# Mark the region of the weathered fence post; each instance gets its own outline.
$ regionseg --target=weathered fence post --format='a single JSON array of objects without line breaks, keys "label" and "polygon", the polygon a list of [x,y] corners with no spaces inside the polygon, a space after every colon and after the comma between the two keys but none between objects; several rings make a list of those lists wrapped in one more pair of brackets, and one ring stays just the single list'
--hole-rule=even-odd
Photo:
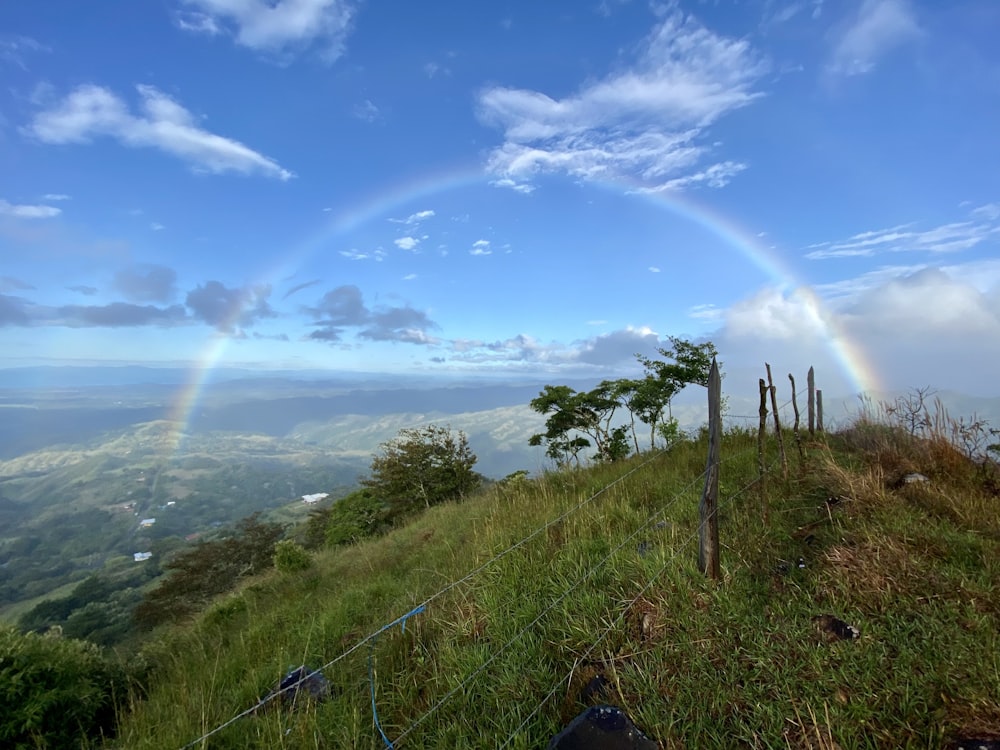
[{"label": "weathered fence post", "polygon": [[817,422],[816,427],[818,432],[822,433],[824,430],[823,405],[822,394],[822,390],[818,389],[816,391],[816,402]]},{"label": "weathered fence post", "polygon": [[770,364],[765,363],[767,375],[776,434],[783,476],[787,481],[788,475],[788,469],[787,460],[784,448],[783,437],[781,429],[776,398],[776,387],[773,382]]},{"label": "weathered fence post", "polygon": [[808,399],[807,403],[808,413],[808,430],[811,437],[815,432],[815,383],[814,368],[810,366],[807,376],[807,383]]},{"label": "weathered fence post", "polygon": [[760,402],[759,413],[758,444],[757,448],[758,478],[760,482],[760,490],[762,501],[762,513],[766,523],[769,517],[769,509],[766,491],[765,466],[765,444],[766,440],[767,396],[769,389],[762,377],[759,381]]},{"label": "weathered fence post", "polygon": [[714,357],[708,379],[709,430],[709,446],[705,485],[699,509],[700,524],[699,529],[699,569],[713,580],[720,580],[719,539],[717,511],[721,439],[722,433],[721,408],[721,379],[716,361]]},{"label": "weathered fence post", "polygon": [[788,376],[791,383],[792,397],[792,403],[794,414],[794,418],[793,433],[800,460],[800,467],[804,460],[804,454],[799,431],[800,419],[800,415],[797,403],[796,387],[793,375],[789,372]]}]

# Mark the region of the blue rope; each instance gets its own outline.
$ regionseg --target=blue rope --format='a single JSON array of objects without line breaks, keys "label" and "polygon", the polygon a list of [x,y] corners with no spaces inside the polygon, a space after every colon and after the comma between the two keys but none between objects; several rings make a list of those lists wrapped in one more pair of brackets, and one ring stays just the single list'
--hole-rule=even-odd
[{"label": "blue rope", "polygon": [[393,745],[383,730],[378,716],[376,704],[373,659],[374,647],[377,636],[400,623],[405,634],[406,620],[410,617],[425,612],[425,605],[420,605],[372,634],[368,659],[370,690],[372,710],[374,723],[387,748],[392,749]]}]

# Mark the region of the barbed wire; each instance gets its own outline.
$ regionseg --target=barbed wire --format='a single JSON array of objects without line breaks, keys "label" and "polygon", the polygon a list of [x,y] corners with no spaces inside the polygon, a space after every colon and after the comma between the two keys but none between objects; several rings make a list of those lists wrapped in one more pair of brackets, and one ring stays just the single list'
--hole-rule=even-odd
[{"label": "barbed wire", "polygon": [[[700,534],[703,523],[699,523],[695,531],[682,541],[650,579],[619,613],[612,622],[574,663],[571,669],[542,699],[523,721],[512,732],[497,750],[504,750],[538,713],[542,708],[556,693],[562,685],[571,679],[577,663],[584,662],[610,633],[620,625],[625,616],[645,594],[684,548]],[[715,516],[731,505],[733,501],[763,479],[759,476],[728,497],[725,502],[717,506]],[[777,463],[773,461],[768,468],[768,472],[773,470]]]},{"label": "barbed wire", "polygon": [[547,606],[529,623],[519,631],[460,683],[449,691],[432,707],[398,736],[391,746],[394,747],[441,707],[448,700],[467,685],[561,602],[600,569],[616,554],[633,540],[641,532],[657,520],[678,501],[708,473],[706,469],[673,495],[667,504],[658,510],[630,534],[603,558],[593,566]]},{"label": "barbed wire", "polygon": [[273,700],[296,689],[311,678],[329,668],[353,653],[387,630],[403,622],[418,611],[422,612],[429,604],[463,583],[471,579],[488,567],[533,539],[546,530],[592,502],[612,488],[661,457],[668,454],[676,443],[658,451],[652,456],[615,479],[573,507],[534,530],[534,531],[495,555],[462,577],[450,583],[435,593],[429,596],[408,612],[374,631],[329,662],[301,677],[295,682],[258,700],[256,704],[243,711],[194,740],[182,746],[179,750],[188,750],[243,718],[259,710]]}]

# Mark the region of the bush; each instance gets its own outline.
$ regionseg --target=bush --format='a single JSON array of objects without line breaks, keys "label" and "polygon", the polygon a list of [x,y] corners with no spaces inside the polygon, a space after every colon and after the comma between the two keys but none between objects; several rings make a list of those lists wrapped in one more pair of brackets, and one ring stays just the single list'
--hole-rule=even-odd
[{"label": "bush", "polygon": [[113,731],[116,701],[124,698],[126,687],[125,670],[103,657],[94,644],[64,638],[56,630],[44,635],[33,633],[21,634],[11,626],[0,626],[0,702],[5,707],[0,713],[0,746],[15,748],[62,748],[79,747],[86,738],[110,735]]},{"label": "bush", "polygon": [[312,564],[312,558],[303,546],[292,540],[287,539],[278,542],[275,546],[274,557],[274,565],[281,573],[292,573],[308,569]]},{"label": "bush", "polygon": [[339,500],[329,509],[326,533],[326,543],[332,546],[351,544],[376,535],[381,531],[387,513],[383,504],[370,490],[358,490]]}]

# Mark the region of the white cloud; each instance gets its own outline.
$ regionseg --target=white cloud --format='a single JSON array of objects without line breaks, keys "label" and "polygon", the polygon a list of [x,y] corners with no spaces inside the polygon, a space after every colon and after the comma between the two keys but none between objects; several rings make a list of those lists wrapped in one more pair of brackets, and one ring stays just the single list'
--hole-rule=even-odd
[{"label": "white cloud", "polygon": [[150,226],[151,230],[155,232],[158,231],[162,231],[166,227],[160,223],[156,222],[152,222]]},{"label": "white cloud", "polygon": [[390,218],[389,221],[393,223],[409,225],[411,226],[416,225],[425,220],[435,216],[435,211],[429,209],[416,212],[402,219]]},{"label": "white cloud", "polygon": [[64,194],[51,193],[43,195],[43,200],[54,202],[70,200],[71,196]]},{"label": "white cloud", "polygon": [[194,116],[174,100],[154,87],[145,85],[137,86],[141,101],[141,114],[135,116],[120,98],[107,88],[89,84],[77,87],[64,100],[53,107],[37,114],[27,129],[28,133],[41,141],[54,144],[85,143],[97,136],[108,136],[127,146],[156,148],[192,164],[196,170],[213,173],[235,172],[242,174],[259,174],[284,180],[290,179],[294,175],[271,159],[234,140],[210,132],[198,127]]},{"label": "white cloud", "polygon": [[401,249],[409,251],[417,247],[420,241],[419,239],[411,236],[403,236],[405,237],[398,238],[394,240],[394,244]]},{"label": "white cloud", "polygon": [[325,59],[332,61],[341,56],[354,12],[354,4],[345,0],[184,0],[184,5],[196,10],[181,12],[178,16],[178,25],[185,30],[198,33],[218,34],[224,32],[231,34],[238,44],[258,51],[285,55],[316,43],[323,47]]},{"label": "white cloud", "polygon": [[26,219],[35,219],[52,218],[61,214],[61,209],[55,207],[43,205],[12,204],[5,200],[0,199],[0,215]]},{"label": "white cloud", "polygon": [[831,72],[847,75],[855,75],[869,73],[875,68],[877,59],[906,42],[919,37],[922,33],[907,0],[864,0],[853,23],[839,36],[828,67]]},{"label": "white cloud", "polygon": [[661,269],[655,266],[651,266],[647,269],[652,273],[660,273]]},{"label": "white cloud", "polygon": [[629,176],[649,188],[678,189],[699,183],[721,187],[744,166],[728,161],[700,166],[712,148],[698,143],[705,130],[723,115],[748,104],[761,95],[752,88],[767,67],[744,40],[729,39],[712,33],[691,17],[671,11],[644,41],[632,67],[585,85],[577,93],[558,100],[538,91],[493,87],[479,95],[479,114],[483,121],[504,131],[505,142],[490,153],[487,166],[500,186],[517,188],[526,184],[535,173],[561,172],[587,180]]},{"label": "white cloud", "polygon": [[970,249],[996,236],[1000,231],[1000,211],[995,218],[981,208],[973,211],[969,214],[980,220],[953,222],[924,230],[913,229],[913,224],[900,225],[884,229],[862,232],[840,241],[818,243],[809,247],[813,249],[804,256],[812,261],[840,257],[864,257],[886,252],[907,252],[950,253]]},{"label": "white cloud", "polygon": [[472,256],[487,256],[492,254],[492,250],[490,247],[490,240],[481,239],[474,242],[469,252]]},{"label": "white cloud", "polygon": [[991,221],[1000,220],[1000,202],[996,202],[980,206],[972,210],[969,214],[975,218]]},{"label": "white cloud", "polygon": [[689,317],[700,320],[719,320],[723,318],[725,311],[717,307],[714,304],[709,303],[692,306],[688,309],[687,313]]},{"label": "white cloud", "polygon": [[[725,310],[721,329],[708,336],[717,344],[730,373],[742,366],[753,367],[763,359],[801,373],[812,364],[834,393],[846,394],[856,389],[855,375],[870,373],[869,385],[898,390],[924,384],[979,393],[993,393],[1000,374],[1000,259],[944,267],[881,269],[854,280],[850,293],[824,301],[807,288],[785,292],[765,288]],[[840,291],[850,288],[845,281]]]},{"label": "white cloud", "polygon": [[353,116],[366,122],[372,123],[377,121],[381,116],[381,111],[371,100],[366,99],[363,103],[355,106],[352,111]]},{"label": "white cloud", "polygon": [[416,280],[419,276],[415,273],[410,273],[401,278],[403,279],[401,280],[407,281]]},{"label": "white cloud", "polygon": [[340,251],[340,255],[351,260],[373,260],[380,263],[384,258],[386,254],[381,248],[379,248],[370,253],[359,251],[355,249]]},{"label": "white cloud", "polygon": [[15,65],[23,70],[28,70],[25,60],[27,54],[41,52],[51,52],[50,48],[30,37],[19,35],[1,35],[0,40],[0,60]]}]

